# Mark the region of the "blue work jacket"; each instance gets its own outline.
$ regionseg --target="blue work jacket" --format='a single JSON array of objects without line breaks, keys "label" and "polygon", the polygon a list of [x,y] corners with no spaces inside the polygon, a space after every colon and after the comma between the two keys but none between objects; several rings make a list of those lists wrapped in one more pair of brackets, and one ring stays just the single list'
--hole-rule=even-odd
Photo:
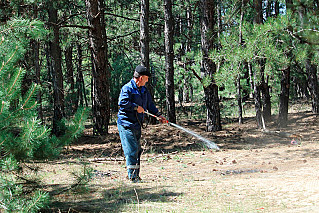
[{"label": "blue work jacket", "polygon": [[133,79],[123,86],[121,90],[118,103],[119,106],[118,119],[117,123],[125,127],[134,128],[141,128],[141,125],[144,118],[144,113],[137,113],[137,107],[139,106],[143,107],[145,111],[148,111],[153,114],[158,116],[161,114],[156,107],[153,101],[149,92],[145,86],[138,88],[135,81]]}]

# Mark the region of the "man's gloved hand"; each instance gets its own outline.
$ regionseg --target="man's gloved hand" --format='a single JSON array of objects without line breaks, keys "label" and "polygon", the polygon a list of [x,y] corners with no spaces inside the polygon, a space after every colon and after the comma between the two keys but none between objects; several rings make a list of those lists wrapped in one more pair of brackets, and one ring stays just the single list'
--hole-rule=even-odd
[{"label": "man's gloved hand", "polygon": [[160,119],[158,120],[162,123],[168,123],[168,119],[167,121],[166,118],[164,116],[160,115],[159,117]]},{"label": "man's gloved hand", "polygon": [[137,108],[137,112],[140,113],[144,113],[144,111],[145,111],[143,107],[139,106]]}]

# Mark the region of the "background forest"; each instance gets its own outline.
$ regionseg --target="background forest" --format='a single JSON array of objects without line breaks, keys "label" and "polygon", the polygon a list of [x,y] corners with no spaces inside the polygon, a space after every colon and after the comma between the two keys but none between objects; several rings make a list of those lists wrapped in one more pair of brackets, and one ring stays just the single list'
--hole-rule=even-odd
[{"label": "background forest", "polygon": [[0,207],[8,212],[20,210],[26,212],[36,211],[46,205],[49,196],[42,192],[24,193],[19,174],[19,164],[32,159],[49,159],[59,155],[59,151],[82,132],[86,121],[93,125],[93,135],[107,135],[109,126],[116,122],[117,102],[121,86],[131,79],[134,68],[141,63],[153,73],[148,86],[157,105],[171,122],[184,118],[205,118],[207,131],[218,131],[222,129],[222,119],[237,117],[239,123],[244,122],[243,115],[246,105],[254,104],[257,128],[266,129],[268,121],[275,120],[279,127],[285,127],[288,122],[288,107],[292,100],[303,98],[312,103],[312,113],[319,113],[318,75],[319,19],[319,1],[299,0],[274,1],[266,0],[175,0],[152,1],[146,0],[88,0],[84,1],[62,0],[57,1],[23,0],[0,0],[0,63],[0,102],[0,178],[1,182]]}]

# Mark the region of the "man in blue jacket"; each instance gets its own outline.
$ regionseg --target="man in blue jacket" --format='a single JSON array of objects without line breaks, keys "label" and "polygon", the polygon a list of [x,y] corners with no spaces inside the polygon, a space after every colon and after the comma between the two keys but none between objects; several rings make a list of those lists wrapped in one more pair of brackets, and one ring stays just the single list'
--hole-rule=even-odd
[{"label": "man in blue jacket", "polygon": [[129,180],[133,182],[140,182],[141,180],[139,175],[140,169],[140,158],[142,151],[140,143],[141,133],[141,128],[144,116],[144,111],[148,111],[153,114],[159,117],[161,122],[165,124],[166,119],[162,116],[152,100],[151,96],[145,85],[151,75],[147,68],[143,66],[137,66],[134,73],[133,78],[126,84],[122,87],[119,98],[119,103],[118,101],[119,108],[117,124],[121,141],[122,146],[126,160],[127,171]]}]

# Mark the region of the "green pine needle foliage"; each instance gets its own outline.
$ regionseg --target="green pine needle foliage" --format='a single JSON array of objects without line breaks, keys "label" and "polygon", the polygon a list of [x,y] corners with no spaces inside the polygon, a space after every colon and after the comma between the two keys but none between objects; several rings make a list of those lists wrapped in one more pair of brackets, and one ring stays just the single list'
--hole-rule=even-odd
[{"label": "green pine needle foliage", "polygon": [[67,127],[65,135],[59,138],[52,136],[50,128],[42,124],[37,117],[37,107],[36,96],[39,86],[34,84],[24,96],[21,95],[21,84],[25,71],[18,66],[25,54],[30,42],[30,38],[39,39],[43,39],[47,32],[44,27],[44,24],[38,21],[18,20],[12,20],[5,25],[0,27],[0,33],[2,36],[0,44],[0,192],[0,212],[37,212],[48,204],[49,199],[49,195],[39,190],[34,190],[31,192],[26,192],[24,186],[19,178],[21,176],[19,168],[20,162],[36,159],[48,159],[58,156],[61,149],[82,133],[88,113],[86,109],[79,109]]}]

